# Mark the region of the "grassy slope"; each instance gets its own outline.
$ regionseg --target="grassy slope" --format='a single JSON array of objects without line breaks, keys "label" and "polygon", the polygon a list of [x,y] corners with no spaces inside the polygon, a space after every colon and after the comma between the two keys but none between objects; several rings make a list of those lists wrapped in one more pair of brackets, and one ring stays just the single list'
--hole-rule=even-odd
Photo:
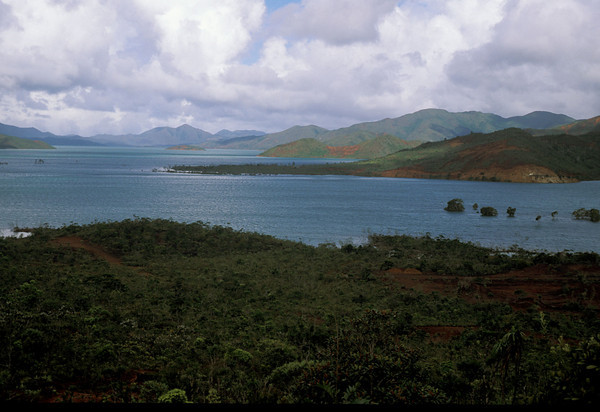
[{"label": "grassy slope", "polygon": [[303,138],[305,139],[300,139],[293,142],[276,146],[260,154],[260,156],[270,157],[311,158],[318,158],[327,157],[329,153],[325,144],[313,138]]},{"label": "grassy slope", "polygon": [[343,158],[370,159],[384,156],[417,144],[413,142],[407,142],[394,136],[384,134],[355,145],[337,146],[331,146],[312,138],[301,139],[290,143],[279,145],[262,153],[261,156],[274,157],[318,158]]},{"label": "grassy slope", "polygon": [[54,149],[54,147],[42,141],[23,138],[13,137],[12,136],[0,135],[0,149]]}]

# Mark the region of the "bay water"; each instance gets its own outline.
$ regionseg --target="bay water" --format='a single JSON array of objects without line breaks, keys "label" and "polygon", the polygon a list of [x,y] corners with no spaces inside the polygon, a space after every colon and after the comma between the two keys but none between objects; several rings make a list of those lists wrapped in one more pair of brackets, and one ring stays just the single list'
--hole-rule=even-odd
[{"label": "bay water", "polygon": [[[87,147],[60,146],[55,150],[0,150],[0,234],[9,235],[14,227],[62,226],[73,223],[85,224],[97,221],[117,221],[139,217],[172,219],[181,222],[199,221],[246,231],[257,232],[314,245],[332,243],[337,245],[366,243],[370,233],[442,236],[502,249],[515,245],[529,250],[600,252],[600,224],[573,219],[572,212],[580,208],[600,208],[600,181],[565,184],[534,184],[340,176],[245,175],[241,176],[168,173],[163,171],[173,165],[191,165],[269,163],[295,164],[340,161],[332,159],[290,159],[257,157],[258,151],[213,150],[199,151],[177,151],[158,148]],[[465,211],[461,213],[446,212],[444,208],[452,198],[463,198]],[[480,207],[491,206],[498,210],[497,217],[484,217],[471,207],[475,202]],[[505,213],[509,206],[517,209],[512,219]]]}]

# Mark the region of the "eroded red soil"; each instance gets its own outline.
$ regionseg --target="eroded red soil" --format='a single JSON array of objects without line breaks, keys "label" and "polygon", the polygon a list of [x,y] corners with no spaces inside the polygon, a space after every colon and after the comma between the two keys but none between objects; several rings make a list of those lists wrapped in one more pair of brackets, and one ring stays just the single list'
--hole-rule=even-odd
[{"label": "eroded red soil", "polygon": [[567,311],[572,306],[600,308],[600,265],[555,265],[541,264],[519,270],[515,270],[505,273],[477,277],[428,274],[412,269],[393,268],[379,274],[382,280],[398,285],[403,289],[411,289],[425,293],[437,292],[446,296],[457,296],[469,302],[486,302],[496,301],[506,303],[516,310],[525,310],[535,304],[542,311]]}]

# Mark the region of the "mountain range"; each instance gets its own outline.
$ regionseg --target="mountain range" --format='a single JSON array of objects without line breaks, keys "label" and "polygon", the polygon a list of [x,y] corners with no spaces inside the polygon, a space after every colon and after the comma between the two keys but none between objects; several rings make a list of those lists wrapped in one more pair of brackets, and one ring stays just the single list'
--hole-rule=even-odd
[{"label": "mountain range", "polygon": [[354,125],[333,130],[329,130],[315,125],[297,126],[275,133],[267,133],[256,130],[245,130],[231,131],[224,129],[215,134],[184,124],[176,128],[166,127],[157,127],[139,134],[112,135],[104,134],[87,137],[76,135],[57,135],[32,128],[21,128],[0,123],[0,134],[44,141],[52,145],[104,145],[147,146],[200,145],[205,148],[219,148],[265,150],[302,139],[314,139],[328,147],[356,146],[382,136],[398,138],[410,144],[443,140],[472,133],[488,133],[512,127],[529,130],[533,135],[558,133],[581,134],[600,126],[600,116],[592,119],[578,120],[565,115],[542,111],[536,111],[523,116],[505,118],[495,114],[474,111],[454,113],[441,109],[426,109],[414,113],[391,119],[360,123]]}]

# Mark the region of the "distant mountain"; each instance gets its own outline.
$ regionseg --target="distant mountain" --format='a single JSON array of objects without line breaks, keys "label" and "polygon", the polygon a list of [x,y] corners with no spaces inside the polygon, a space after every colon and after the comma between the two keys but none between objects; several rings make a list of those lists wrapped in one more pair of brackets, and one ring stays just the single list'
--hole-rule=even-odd
[{"label": "distant mountain", "polygon": [[55,149],[54,147],[43,141],[4,135],[5,134],[0,134],[0,149]]},{"label": "distant mountain", "polygon": [[140,134],[114,135],[98,135],[90,137],[91,140],[102,143],[107,144],[134,146],[168,146],[182,144],[202,144],[208,141],[217,139],[210,133],[185,124],[176,128],[166,127],[157,127]]},{"label": "distant mountain", "polygon": [[27,128],[23,128],[15,126],[8,125],[0,123],[0,133],[7,136],[11,136],[24,138],[31,139],[36,139],[48,137],[54,137],[53,133],[44,132],[32,127]]},{"label": "distant mountain", "polygon": [[600,131],[600,116],[593,117],[593,118],[575,121],[571,123],[560,126],[547,129],[533,129],[527,130],[535,135],[560,134],[576,135],[580,135],[595,131]]},{"label": "distant mountain", "polygon": [[245,130],[231,131],[224,129],[215,134],[184,124],[176,128],[166,127],[158,127],[139,134],[112,135],[102,134],[84,138],[76,135],[59,136],[32,128],[22,128],[0,124],[0,132],[11,136],[40,139],[56,145],[99,145],[152,146],[171,146],[181,144],[200,145],[206,148],[248,149],[263,150],[305,138],[313,138],[324,143],[328,146],[351,146],[360,144],[385,134],[409,141],[438,141],[475,132],[487,133],[511,127],[548,130],[574,122],[576,120],[565,115],[539,111],[520,116],[505,118],[494,114],[471,111],[459,113],[453,113],[440,109],[426,109],[396,118],[356,124],[351,126],[333,130],[329,130],[315,125],[303,126],[295,126],[280,132],[266,134],[256,130]]},{"label": "distant mountain", "polygon": [[544,111],[535,111],[524,116],[511,117],[507,119],[507,127],[512,127],[524,129],[546,129],[553,128],[559,125],[565,125],[576,121],[572,118],[562,114],[556,114]]},{"label": "distant mountain", "polygon": [[533,112],[528,115],[506,118],[493,114],[473,111],[457,113],[453,113],[440,109],[426,109],[397,118],[357,124],[352,126],[331,131],[320,136],[318,139],[329,144],[356,144],[360,139],[369,140],[369,133],[374,134],[386,133],[408,141],[416,140],[425,141],[438,141],[468,134],[472,132],[483,133],[489,133],[511,127],[524,128],[547,128],[566,124],[576,120],[567,116],[548,112]]},{"label": "distant mountain", "polygon": [[98,146],[99,144],[86,139],[78,135],[58,136],[48,132],[41,132],[40,130],[31,127],[27,128],[23,128],[0,123],[0,134],[22,138],[43,140],[50,145],[63,145],[86,146]]},{"label": "distant mountain", "polygon": [[536,128],[540,129],[565,125],[576,120],[568,116],[540,111],[533,112],[526,115],[506,118],[493,114],[473,111],[457,113],[453,113],[440,109],[426,109],[396,118],[356,124],[351,126],[333,130],[329,130],[314,126],[296,126],[284,131],[242,141],[236,141],[226,144],[228,148],[258,149],[263,150],[305,138],[314,138],[330,146],[345,146],[356,145],[373,139],[384,134],[397,137],[406,141],[438,141],[468,134],[472,132],[488,133],[512,127],[531,129]]},{"label": "distant mountain", "polygon": [[307,126],[294,126],[281,132],[273,133],[246,139],[233,140],[228,143],[222,142],[220,147],[236,149],[250,149],[265,150],[280,144],[289,143],[293,141],[308,138],[314,138],[327,132],[328,130],[318,126],[312,125]]},{"label": "distant mountain", "polygon": [[339,169],[347,169],[347,173],[376,176],[419,178],[430,178],[524,182],[557,183],[585,180],[600,180],[600,131],[578,136],[572,135],[557,135],[535,136],[521,129],[510,128],[488,134],[475,133],[443,141],[425,143],[415,148],[400,151],[382,158],[339,165]]},{"label": "distant mountain", "polygon": [[384,134],[356,145],[338,146],[330,146],[313,138],[307,138],[298,140],[290,143],[279,145],[260,154],[260,156],[271,157],[314,158],[341,158],[370,159],[384,156],[403,149],[416,146],[418,143],[410,143],[391,135]]}]

